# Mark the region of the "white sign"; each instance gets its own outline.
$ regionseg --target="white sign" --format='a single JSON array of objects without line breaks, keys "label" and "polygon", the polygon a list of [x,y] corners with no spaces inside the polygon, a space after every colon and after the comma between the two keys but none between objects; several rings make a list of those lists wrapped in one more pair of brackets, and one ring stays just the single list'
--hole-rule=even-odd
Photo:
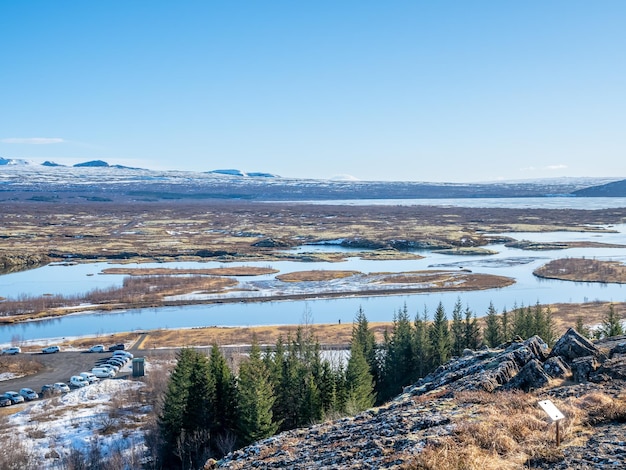
[{"label": "white sign", "polygon": [[555,405],[549,400],[538,401],[539,406],[543,409],[553,422],[558,421],[565,418],[565,417],[561,411],[557,409]]}]

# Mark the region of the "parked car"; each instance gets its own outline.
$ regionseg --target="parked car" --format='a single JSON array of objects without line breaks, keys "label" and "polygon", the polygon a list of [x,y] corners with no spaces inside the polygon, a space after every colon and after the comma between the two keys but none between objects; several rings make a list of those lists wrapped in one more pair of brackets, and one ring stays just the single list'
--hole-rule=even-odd
[{"label": "parked car", "polygon": [[5,397],[3,394],[1,397],[0,395],[0,407],[3,407],[11,405],[12,403],[10,399]]},{"label": "parked car", "polygon": [[113,369],[102,367],[96,367],[91,370],[92,374],[98,378],[110,378],[115,377],[116,373]]},{"label": "parked car", "polygon": [[119,370],[120,369],[125,366],[126,361],[114,359],[110,359],[105,363],[110,365],[117,366]]},{"label": "parked car", "polygon": [[79,375],[85,379],[85,380],[91,384],[92,383],[99,381],[99,378],[94,375],[93,373],[89,372],[81,372]]},{"label": "parked car", "polygon": [[122,362],[120,363],[125,364],[129,359],[125,356],[115,355],[111,357],[107,360],[109,361]]},{"label": "parked car", "polygon": [[113,353],[113,357],[119,356],[124,357],[125,357],[128,359],[133,359],[134,357],[134,355],[128,351],[118,350]]},{"label": "parked car", "polygon": [[41,396],[46,397],[54,393],[55,393],[54,386],[51,384],[46,384],[42,386],[41,391]]},{"label": "parked car", "polygon": [[119,371],[120,367],[120,366],[112,364],[106,363],[104,363],[99,365],[96,367],[103,368],[104,368],[112,370],[116,373]]},{"label": "parked car", "polygon": [[49,354],[56,353],[60,351],[60,347],[55,345],[51,346],[49,346],[45,348],[42,349],[42,353],[45,354]]},{"label": "parked car", "polygon": [[105,349],[104,345],[100,344],[96,345],[95,345],[89,348],[88,352],[93,353],[101,353],[105,351]]},{"label": "parked car", "polygon": [[4,355],[15,355],[21,353],[21,348],[19,347],[11,347],[4,349],[1,354]]},{"label": "parked car", "polygon": [[86,386],[90,383],[83,377],[79,375],[75,375],[77,376],[71,376],[70,381],[70,385],[75,386],[73,387],[81,388]]},{"label": "parked car", "polygon": [[24,402],[24,397],[23,397],[18,393],[14,391],[7,391],[9,392],[5,392],[3,396],[11,401],[12,404],[15,404]]},{"label": "parked car", "polygon": [[109,351],[123,350],[125,349],[125,345],[122,343],[118,343],[120,344],[117,344],[109,346]]},{"label": "parked car", "polygon": [[34,400],[39,398],[39,396],[35,391],[30,388],[24,388],[20,389],[19,393],[25,400],[29,401]]},{"label": "parked car", "polygon": [[66,393],[70,391],[70,389],[68,385],[62,382],[58,382],[53,385],[53,389],[55,393]]}]

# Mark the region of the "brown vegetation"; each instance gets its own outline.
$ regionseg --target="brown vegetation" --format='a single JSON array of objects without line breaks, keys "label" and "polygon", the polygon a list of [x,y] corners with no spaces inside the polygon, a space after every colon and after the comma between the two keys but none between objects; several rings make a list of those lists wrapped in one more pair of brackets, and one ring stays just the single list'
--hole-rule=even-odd
[{"label": "brown vegetation", "polygon": [[569,397],[565,399],[550,398],[566,417],[560,424],[562,447],[557,447],[555,441],[555,424],[550,424],[545,414],[536,404],[542,397],[531,393],[515,392],[499,392],[495,394],[475,391],[457,393],[455,398],[459,404],[465,404],[464,412],[451,415],[454,431],[451,436],[434,437],[426,448],[415,456],[414,461],[405,468],[417,470],[445,469],[492,470],[525,468],[540,465],[543,469],[563,460],[563,447],[579,444],[591,436],[589,425],[599,423],[598,418],[604,422],[619,421],[624,422],[626,415],[626,402],[622,396],[612,396],[604,393],[593,391],[578,397]]},{"label": "brown vegetation", "polygon": [[22,295],[15,299],[11,299],[0,302],[0,322],[7,323],[40,317],[60,316],[76,310],[87,310],[111,308],[158,306],[162,305],[164,297],[169,296],[189,293],[194,291],[211,292],[219,292],[238,283],[233,279],[224,277],[206,276],[180,277],[176,276],[146,276],[142,277],[129,277],[125,279],[121,288],[95,289],[83,295],[70,296],[54,295],[32,296]]},{"label": "brown vegetation", "polygon": [[[133,202],[116,205],[94,202],[57,205],[31,202],[4,205],[0,215],[1,258],[13,263],[35,259],[112,260],[157,260],[186,259],[243,260],[298,259],[299,255],[285,252],[283,247],[330,240],[357,240],[369,249],[390,247],[402,250],[427,247],[442,248],[483,246],[491,242],[485,232],[574,230],[581,231],[596,230],[590,224],[622,223],[626,217],[626,209],[588,211],[578,210],[514,209],[479,209],[456,207],[401,206],[328,206],[322,205],[255,203],[212,200],[201,204],[177,201],[145,203]],[[279,246],[264,246],[256,242],[267,239],[280,240]]]},{"label": "brown vegetation", "polygon": [[582,282],[626,283],[626,265],[620,262],[614,261],[600,261],[595,259],[579,258],[564,258],[553,260],[538,268],[533,272],[536,276],[546,278]]}]

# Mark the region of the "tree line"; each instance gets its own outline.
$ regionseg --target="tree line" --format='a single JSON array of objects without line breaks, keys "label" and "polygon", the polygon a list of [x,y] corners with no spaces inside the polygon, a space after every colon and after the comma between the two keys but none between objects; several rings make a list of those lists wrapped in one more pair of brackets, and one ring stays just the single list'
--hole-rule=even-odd
[{"label": "tree line", "polygon": [[[438,305],[431,317],[426,309],[411,319],[406,304],[394,314],[392,327],[384,332],[382,340],[378,343],[363,310],[359,309],[353,324],[348,361],[323,357],[319,343],[307,326],[299,326],[293,336],[278,339],[275,345],[264,350],[254,341],[249,356],[244,358],[237,367],[230,367],[218,346],[214,344],[209,355],[190,348],[182,349],[168,383],[159,419],[159,426],[162,442],[160,458],[165,468],[196,468],[210,457],[218,458],[232,450],[282,431],[305,426],[328,419],[353,414],[387,401],[402,392],[403,388],[431,372],[454,356],[461,356],[465,349],[477,349],[483,346],[494,347],[511,340],[539,335],[551,346],[556,338],[555,327],[550,308],[539,305],[503,310],[499,315],[491,303],[486,313],[484,327],[480,327],[476,314],[468,307],[463,307],[459,298],[454,306],[450,321],[442,304]],[[612,306],[607,317],[619,320]]]}]

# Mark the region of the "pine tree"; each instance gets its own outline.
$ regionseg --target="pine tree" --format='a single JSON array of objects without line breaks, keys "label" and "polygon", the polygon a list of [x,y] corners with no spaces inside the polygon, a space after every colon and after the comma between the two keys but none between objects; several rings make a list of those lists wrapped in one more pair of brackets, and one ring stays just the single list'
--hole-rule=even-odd
[{"label": "pine tree", "polygon": [[500,318],[501,330],[500,328],[502,342],[505,342],[511,340],[511,329],[509,313],[505,306],[502,311]]},{"label": "pine tree", "polygon": [[451,342],[446,313],[442,303],[440,302],[435,311],[434,318],[429,330],[429,335],[431,346],[431,357],[432,361],[431,366],[433,369],[446,362],[450,359],[451,349]]},{"label": "pine tree", "polygon": [[460,298],[458,297],[453,309],[451,330],[452,342],[452,356],[460,356],[462,352],[467,346],[465,334],[465,329],[463,321],[462,306]]},{"label": "pine tree", "polygon": [[419,312],[416,316],[414,321],[413,348],[413,359],[416,379],[426,376],[431,371],[430,364],[430,339],[428,335],[428,313],[425,306],[423,314],[420,318]]},{"label": "pine tree", "polygon": [[553,315],[550,306],[547,306],[544,316],[544,327],[542,339],[551,347],[553,346],[557,338],[556,327]]},{"label": "pine tree", "polygon": [[609,304],[609,308],[604,317],[602,321],[602,326],[600,329],[601,335],[604,337],[610,337],[622,335],[624,334],[624,328],[622,324],[620,316],[616,312],[613,304]]},{"label": "pine tree", "polygon": [[238,430],[241,443],[245,445],[274,434],[278,428],[278,424],[273,421],[272,407],[275,400],[273,387],[269,380],[267,368],[261,357],[260,349],[254,339],[249,358],[241,363],[239,372],[238,389]]},{"label": "pine tree", "polygon": [[378,390],[378,397],[383,402],[401,392],[403,386],[409,384],[415,379],[416,373],[416,368],[414,362],[412,330],[406,306],[400,310],[394,316],[393,326],[391,335],[385,334],[384,355],[384,365],[382,373],[382,383]]},{"label": "pine tree", "polygon": [[576,318],[575,330],[583,336],[588,337],[586,338],[591,338],[592,336],[591,332],[588,326],[585,325],[582,316],[580,316]]},{"label": "pine tree", "polygon": [[211,435],[212,444],[216,454],[222,455],[232,450],[233,438],[236,433],[236,387],[234,378],[224,356],[216,344],[213,344],[209,362],[210,370],[214,380],[213,411],[213,419],[209,428]]},{"label": "pine tree", "polygon": [[159,418],[159,427],[164,441],[163,454],[163,462],[166,467],[173,468],[181,466],[195,466],[208,456],[209,440],[210,435],[208,430],[212,416],[212,404],[213,382],[208,365],[208,359],[194,349],[184,348],[179,351],[177,363],[170,377],[163,403],[163,409]]},{"label": "pine tree", "polygon": [[377,355],[377,351],[374,333],[373,331],[369,329],[369,324],[362,307],[359,307],[357,315],[353,323],[352,336],[352,348],[357,340],[357,344],[362,347],[363,354],[369,366],[370,372],[375,381],[379,381],[380,371]]},{"label": "pine tree", "polygon": [[489,347],[495,347],[502,343],[502,340],[500,328],[500,322],[497,315],[495,308],[491,302],[490,302],[486,316],[485,321],[485,341]]},{"label": "pine tree", "polygon": [[358,343],[353,345],[347,367],[346,374],[347,410],[351,415],[371,407],[375,402],[373,379],[368,364],[362,351],[362,347]]},{"label": "pine tree", "polygon": [[468,305],[465,310],[465,314],[464,331],[465,337],[466,347],[472,350],[477,350],[481,342],[481,333],[475,313],[470,310]]}]

